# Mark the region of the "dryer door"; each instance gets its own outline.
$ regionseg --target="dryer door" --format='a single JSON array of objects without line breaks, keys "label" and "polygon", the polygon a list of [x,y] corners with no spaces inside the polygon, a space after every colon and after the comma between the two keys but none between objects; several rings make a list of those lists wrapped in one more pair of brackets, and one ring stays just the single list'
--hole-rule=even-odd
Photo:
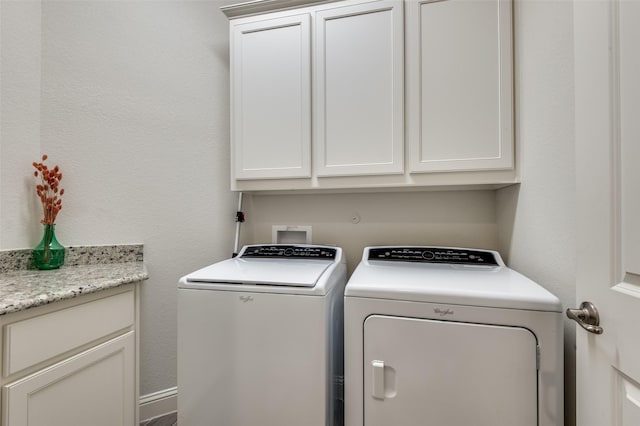
[{"label": "dryer door", "polygon": [[364,322],[364,426],[464,425],[485,426],[537,426],[537,343],[534,333],[522,328],[374,315]]}]

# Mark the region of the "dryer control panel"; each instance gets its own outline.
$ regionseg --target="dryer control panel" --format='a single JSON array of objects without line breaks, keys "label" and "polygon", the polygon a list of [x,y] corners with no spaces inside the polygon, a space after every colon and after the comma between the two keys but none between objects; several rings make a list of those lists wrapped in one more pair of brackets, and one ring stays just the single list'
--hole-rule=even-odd
[{"label": "dryer control panel", "polygon": [[369,249],[368,260],[398,261],[413,262],[436,263],[482,265],[496,266],[499,264],[493,252],[467,249],[432,247],[373,247]]},{"label": "dryer control panel", "polygon": [[292,258],[315,259],[328,259],[332,260],[336,258],[336,249],[320,246],[308,246],[286,245],[261,245],[257,246],[250,246],[246,247],[243,253],[241,253],[240,257],[262,258]]}]

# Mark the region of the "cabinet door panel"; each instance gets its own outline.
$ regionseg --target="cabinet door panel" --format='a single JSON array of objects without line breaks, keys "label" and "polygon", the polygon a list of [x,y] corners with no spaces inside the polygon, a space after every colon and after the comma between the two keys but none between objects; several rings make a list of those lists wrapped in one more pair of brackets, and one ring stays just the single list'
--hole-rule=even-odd
[{"label": "cabinet door panel", "polygon": [[311,110],[310,55],[310,16],[305,14],[232,26],[231,72],[232,76],[232,140],[235,179],[310,177]]},{"label": "cabinet door panel", "polygon": [[357,175],[403,173],[403,55],[402,2],[384,1],[354,6],[319,11],[316,16],[315,89],[317,111],[314,116],[316,120],[315,161],[317,176]]},{"label": "cabinet door panel", "polygon": [[457,0],[439,1],[423,0],[409,2],[407,8],[408,110],[408,124],[411,172],[483,170],[513,168],[512,32],[511,0]]},{"label": "cabinet door panel", "polygon": [[3,426],[60,426],[81,425],[104,426],[132,426],[135,422],[135,381],[134,362],[135,338],[134,332],[130,332],[94,348],[3,387],[2,402]]}]

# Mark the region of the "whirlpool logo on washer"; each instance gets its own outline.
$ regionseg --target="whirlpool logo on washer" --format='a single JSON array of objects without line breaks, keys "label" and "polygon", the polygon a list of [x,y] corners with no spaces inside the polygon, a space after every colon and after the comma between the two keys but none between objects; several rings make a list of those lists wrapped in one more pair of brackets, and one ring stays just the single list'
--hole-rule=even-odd
[{"label": "whirlpool logo on washer", "polygon": [[444,309],[440,308],[436,308],[435,307],[434,312],[442,317],[449,315],[454,315],[454,311],[452,309],[448,308]]},{"label": "whirlpool logo on washer", "polygon": [[250,302],[254,300],[252,296],[248,295],[242,295],[244,296],[239,296],[240,301],[242,301],[244,303]]}]

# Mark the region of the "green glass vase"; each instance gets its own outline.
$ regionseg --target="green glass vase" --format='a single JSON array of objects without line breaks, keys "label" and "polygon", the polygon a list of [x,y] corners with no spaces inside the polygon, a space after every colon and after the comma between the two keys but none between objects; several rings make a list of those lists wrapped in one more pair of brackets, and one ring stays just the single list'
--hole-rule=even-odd
[{"label": "green glass vase", "polygon": [[38,269],[45,270],[56,269],[62,266],[64,263],[65,248],[57,241],[55,233],[55,224],[44,224],[44,233],[41,241],[33,250],[33,256],[34,266]]}]

